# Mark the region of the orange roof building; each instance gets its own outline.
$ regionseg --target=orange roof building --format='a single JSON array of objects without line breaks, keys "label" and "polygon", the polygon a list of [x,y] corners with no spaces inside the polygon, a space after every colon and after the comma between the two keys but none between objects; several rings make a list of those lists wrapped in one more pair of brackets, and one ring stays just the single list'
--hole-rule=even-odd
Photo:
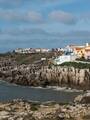
[{"label": "orange roof building", "polygon": [[86,59],[90,59],[90,46],[87,42],[85,46],[81,46],[71,45],[69,46],[73,51],[75,55],[77,55],[78,58],[80,58],[84,57]]}]

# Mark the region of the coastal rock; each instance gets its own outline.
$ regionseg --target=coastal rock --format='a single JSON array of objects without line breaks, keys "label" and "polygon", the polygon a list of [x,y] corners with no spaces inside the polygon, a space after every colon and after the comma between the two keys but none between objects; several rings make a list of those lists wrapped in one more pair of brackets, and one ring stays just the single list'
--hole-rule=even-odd
[{"label": "coastal rock", "polygon": [[62,105],[55,103],[50,102],[45,104],[46,103],[38,103],[22,100],[12,100],[14,101],[9,102],[11,101],[4,103],[0,103],[0,120],[85,120],[87,119],[83,119],[88,116],[88,119],[89,120],[90,118],[88,115],[90,114],[90,106],[88,103],[87,105],[85,104],[81,105],[83,104],[69,105],[71,104],[63,105]]},{"label": "coastal rock", "polygon": [[48,66],[42,67],[41,68],[37,66],[33,67],[35,66],[32,67],[32,65],[21,65],[17,66],[12,66],[12,67],[7,66],[0,70],[0,79],[3,80],[7,81],[11,83],[15,83],[20,85],[35,86],[41,86],[45,87],[48,86],[61,86],[73,88],[77,89],[88,90],[90,89],[90,73],[89,69],[82,69],[71,67],[67,67],[53,66],[52,68],[48,68]]},{"label": "coastal rock", "polygon": [[84,95],[80,95],[75,98],[74,102],[79,103],[90,104],[90,93],[85,93]]}]

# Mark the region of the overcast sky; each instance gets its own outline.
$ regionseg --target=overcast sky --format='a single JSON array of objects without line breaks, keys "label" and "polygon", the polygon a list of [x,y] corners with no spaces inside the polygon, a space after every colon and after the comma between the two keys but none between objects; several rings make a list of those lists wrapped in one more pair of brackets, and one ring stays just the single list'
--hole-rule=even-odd
[{"label": "overcast sky", "polygon": [[68,44],[83,44],[87,42],[90,42],[90,0],[0,0],[0,52],[3,52],[11,50],[16,48],[35,47],[41,47],[48,48],[59,47],[63,47]]}]

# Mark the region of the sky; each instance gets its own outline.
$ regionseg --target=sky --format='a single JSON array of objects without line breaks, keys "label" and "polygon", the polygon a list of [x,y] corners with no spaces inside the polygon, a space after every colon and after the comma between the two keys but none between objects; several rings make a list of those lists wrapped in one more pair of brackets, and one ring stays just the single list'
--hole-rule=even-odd
[{"label": "sky", "polygon": [[69,44],[86,44],[84,43],[90,42],[90,0],[0,0],[0,52],[3,52],[10,51],[17,48],[39,48],[37,47],[44,48],[52,48],[63,47]]}]

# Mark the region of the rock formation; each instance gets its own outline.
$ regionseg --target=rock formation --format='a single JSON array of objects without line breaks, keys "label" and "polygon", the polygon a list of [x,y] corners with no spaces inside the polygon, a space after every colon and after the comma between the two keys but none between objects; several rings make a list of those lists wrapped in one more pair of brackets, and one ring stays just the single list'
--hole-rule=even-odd
[{"label": "rock formation", "polygon": [[5,103],[0,103],[0,120],[87,120],[86,118],[90,119],[90,106],[88,103],[87,105],[83,104],[70,105],[70,104],[65,105],[61,105],[56,103],[36,103],[30,102],[23,100],[13,100],[13,101]]},{"label": "rock formation", "polygon": [[72,67],[68,67],[54,66],[51,68],[47,67],[49,66],[46,66],[42,67],[44,66],[32,65],[23,65],[11,64],[6,62],[5,64],[1,64],[0,71],[0,79],[3,80],[13,83],[19,84],[20,85],[37,86],[44,86],[42,87],[51,86],[61,86],[61,87],[63,86],[73,88],[86,90],[90,89],[90,69],[81,69]]},{"label": "rock formation", "polygon": [[77,96],[74,101],[76,103],[89,104],[90,104],[90,92],[89,92],[87,93],[86,93],[82,95]]}]

